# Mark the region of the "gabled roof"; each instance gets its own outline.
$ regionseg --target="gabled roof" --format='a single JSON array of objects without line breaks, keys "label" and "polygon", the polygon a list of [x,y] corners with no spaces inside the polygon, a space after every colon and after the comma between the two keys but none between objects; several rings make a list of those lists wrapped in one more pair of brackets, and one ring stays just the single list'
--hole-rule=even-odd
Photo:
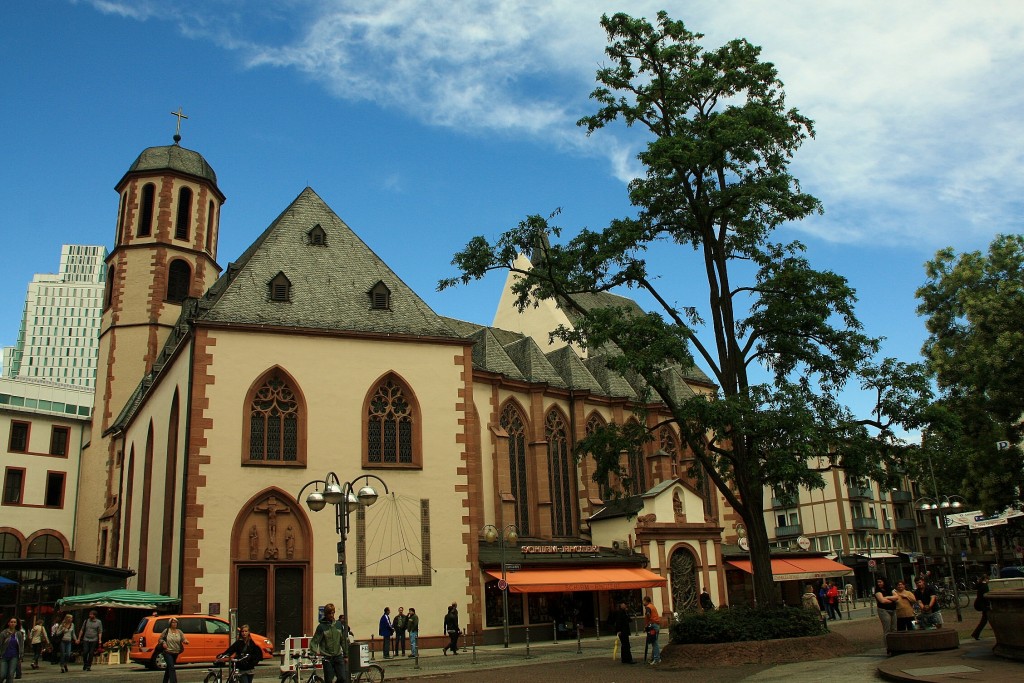
[{"label": "gabled roof", "polygon": [[570,388],[577,390],[587,390],[596,394],[606,394],[604,389],[572,348],[566,345],[545,355],[551,364]]},{"label": "gabled roof", "polygon": [[[292,203],[257,239],[211,288],[201,305],[200,319],[214,322],[246,324],[450,338],[458,335],[361,240],[312,189],[307,187]],[[290,301],[270,301],[267,285],[281,271],[291,282]],[[383,282],[391,292],[390,309],[371,309],[369,293],[377,282]],[[326,245],[311,245],[308,232],[318,223],[327,234]]]},{"label": "gabled roof", "polygon": [[524,337],[505,346],[505,350],[526,379],[532,382],[545,383],[555,387],[568,388],[566,383],[548,361],[544,354],[534,340],[530,337]]},{"label": "gabled roof", "polygon": [[591,373],[604,389],[604,394],[615,397],[623,397],[634,400],[638,399],[638,394],[633,388],[622,376],[608,368],[606,357],[602,356],[595,356],[583,360],[584,364]]},{"label": "gabled roof", "polygon": [[475,367],[498,373],[510,378],[522,380],[526,379],[504,348],[498,341],[490,328],[482,327],[468,337],[475,342],[473,349],[473,363]]}]

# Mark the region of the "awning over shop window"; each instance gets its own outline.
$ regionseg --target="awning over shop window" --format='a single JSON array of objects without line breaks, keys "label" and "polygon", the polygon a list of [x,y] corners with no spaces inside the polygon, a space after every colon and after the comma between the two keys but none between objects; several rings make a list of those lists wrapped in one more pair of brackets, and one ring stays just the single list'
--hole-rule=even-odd
[{"label": "awning over shop window", "polygon": [[80,609],[102,607],[112,607],[150,609],[180,604],[180,599],[146,592],[122,589],[83,595],[66,597],[57,601],[57,607],[64,609]]},{"label": "awning over shop window", "polygon": [[900,559],[899,556],[891,553],[883,552],[876,552],[871,554],[863,553],[856,553],[861,557],[865,559],[873,559],[878,561],[892,559]]},{"label": "awning over shop window", "polygon": [[[514,572],[506,572],[506,578],[511,593],[597,591],[637,589],[663,586],[667,583],[665,579],[646,569],[638,568],[553,568],[551,569],[525,569]],[[496,579],[502,579],[501,570],[487,570],[487,574]]]},{"label": "awning over shop window", "polygon": [[[853,574],[853,570],[841,564],[823,557],[817,558],[773,558],[771,562],[774,581],[805,580],[823,578],[833,578]],[[753,574],[752,564],[749,560],[730,560],[726,563],[734,568]]]}]

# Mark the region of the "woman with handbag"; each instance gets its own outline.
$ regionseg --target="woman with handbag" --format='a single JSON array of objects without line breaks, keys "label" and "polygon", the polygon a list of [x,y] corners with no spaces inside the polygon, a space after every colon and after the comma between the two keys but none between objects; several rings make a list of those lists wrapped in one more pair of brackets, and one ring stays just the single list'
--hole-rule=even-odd
[{"label": "woman with handbag", "polygon": [[171,617],[168,627],[162,632],[158,642],[158,647],[162,647],[166,667],[164,672],[163,683],[177,683],[175,664],[179,655],[183,652],[185,647],[189,642],[182,631],[178,627],[178,620]]},{"label": "woman with handbag", "polygon": [[29,635],[29,641],[32,647],[33,653],[33,660],[31,664],[32,669],[39,669],[39,661],[45,649],[49,648],[50,644],[44,624],[36,619]]},{"label": "woman with handbag", "polygon": [[0,632],[0,683],[13,683],[16,677],[18,664],[23,653],[24,645],[24,640],[18,625],[18,619],[12,616],[4,630]]},{"label": "woman with handbag", "polygon": [[72,646],[74,639],[75,628],[72,615],[68,612],[57,628],[53,638],[59,643],[60,653],[60,664],[62,673],[68,671],[68,662],[70,662]]}]

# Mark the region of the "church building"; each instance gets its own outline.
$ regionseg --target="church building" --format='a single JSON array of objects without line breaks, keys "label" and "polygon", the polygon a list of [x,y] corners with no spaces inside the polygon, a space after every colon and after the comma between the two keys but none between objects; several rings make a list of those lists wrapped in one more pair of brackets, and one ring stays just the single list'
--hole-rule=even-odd
[{"label": "church building", "polygon": [[[447,605],[457,602],[463,627],[488,643],[500,641],[505,617],[515,640],[531,625],[533,640],[575,623],[597,628],[613,602],[651,595],[662,614],[694,606],[700,589],[707,586],[718,605],[726,601],[721,546],[721,502],[706,484],[688,475],[689,463],[677,432],[655,404],[644,404],[642,386],[609,370],[602,357],[548,343],[547,332],[568,319],[553,301],[522,315],[503,302],[492,326],[440,316],[400,279],[311,188],[305,188],[244,252],[222,267],[217,246],[225,199],[212,166],[176,138],[174,144],[144,149],[115,187],[120,199],[106,273],[91,440],[82,456],[76,559],[134,572],[126,587],[177,597],[183,613],[223,614],[236,607],[240,620],[279,644],[286,636],[312,633],[319,605],[342,604],[334,507],[316,513],[306,507],[307,484],[333,474],[359,489],[365,474],[380,496],[374,505],[353,510],[347,546],[349,622],[357,638],[370,638],[384,608],[414,607],[421,618],[421,642],[441,644],[441,620]],[[634,488],[593,480],[593,461],[573,456],[576,442],[603,424],[644,420],[654,437],[642,451],[621,454]],[[678,392],[713,392],[712,382],[697,369],[669,368]],[[517,535],[496,542],[487,527]]]}]

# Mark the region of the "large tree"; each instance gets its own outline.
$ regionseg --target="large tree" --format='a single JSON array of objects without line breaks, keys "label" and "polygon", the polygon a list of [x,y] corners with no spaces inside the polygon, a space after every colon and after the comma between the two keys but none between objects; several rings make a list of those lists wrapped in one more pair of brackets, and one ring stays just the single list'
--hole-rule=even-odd
[{"label": "large tree", "polygon": [[[755,597],[760,606],[775,603],[763,501],[764,484],[786,491],[824,485],[820,470],[841,465],[849,476],[888,477],[887,464],[903,446],[890,430],[895,423],[912,425],[927,388],[914,367],[892,361],[870,366],[880,342],[864,334],[854,311],[855,292],[841,275],[811,268],[800,243],[772,241],[777,227],[820,211],[819,201],[802,190],[787,168],[795,151],[813,132],[812,121],[785,105],[783,86],[773,65],[759,59],[760,49],[740,38],[712,51],[701,48],[700,36],[661,12],[655,23],[621,14],[601,18],[610,42],[606,50],[611,63],[597,72],[597,112],[578,122],[592,134],[616,121],[646,129],[650,137],[639,158],[647,172],[628,187],[637,216],[615,219],[602,231],[581,230],[559,245],[560,229],[547,218],[532,215],[493,242],[477,236],[453,259],[462,275],[440,282],[442,289],[504,268],[520,275],[514,286],[520,308],[551,297],[570,312],[575,324],[554,334],[590,349],[617,348],[609,363],[616,371],[638,374],[670,412],[698,463],[746,524],[753,567]],[[649,250],[678,250],[675,268],[704,273],[707,291],[661,291],[645,257]],[[710,397],[680,397],[664,370],[669,366],[691,367],[697,361],[710,370],[719,390]],[[592,306],[579,295],[616,289],[641,290],[656,304],[655,311],[640,315],[630,306]],[[874,414],[859,420],[840,401],[840,392],[854,380],[879,398]],[[588,442],[583,449],[604,460],[602,471],[616,471],[618,451]],[[532,252],[534,267],[519,267],[518,254]]]},{"label": "large tree", "polygon": [[927,281],[917,292],[920,313],[925,316],[929,334],[922,351],[936,380],[941,395],[932,410],[924,450],[938,467],[938,480],[948,492],[957,492],[989,512],[999,512],[1011,505],[1021,505],[1024,476],[1024,452],[1021,447],[1024,411],[1024,238],[1020,235],[997,235],[985,253],[974,251],[957,255],[952,248],[942,249],[926,266]]}]

